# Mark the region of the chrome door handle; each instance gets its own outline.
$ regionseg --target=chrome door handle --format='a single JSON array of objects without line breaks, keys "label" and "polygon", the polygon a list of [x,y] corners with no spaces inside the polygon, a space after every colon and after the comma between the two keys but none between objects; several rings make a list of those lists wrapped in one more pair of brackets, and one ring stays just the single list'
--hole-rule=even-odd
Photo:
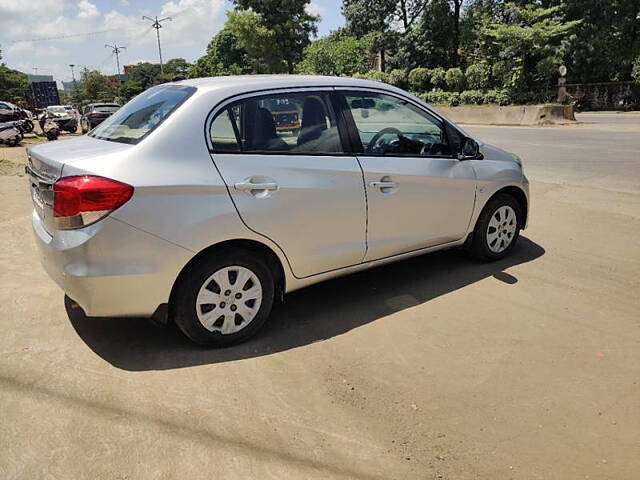
[{"label": "chrome door handle", "polygon": [[257,190],[268,191],[274,191],[278,189],[278,184],[273,182],[257,183],[253,183],[249,181],[245,181],[243,182],[235,183],[234,188],[239,191],[248,192]]},{"label": "chrome door handle", "polygon": [[370,183],[370,187],[373,188],[378,188],[382,189],[387,188],[398,188],[398,184],[397,182],[389,181],[375,181]]}]

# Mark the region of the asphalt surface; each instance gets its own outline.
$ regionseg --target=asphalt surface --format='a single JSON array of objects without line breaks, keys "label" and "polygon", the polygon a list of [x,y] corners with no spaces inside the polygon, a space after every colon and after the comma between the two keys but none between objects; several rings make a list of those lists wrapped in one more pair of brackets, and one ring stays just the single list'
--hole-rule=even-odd
[{"label": "asphalt surface", "polygon": [[[479,264],[454,251],[432,254],[294,292],[260,336],[244,345],[223,350],[203,350],[188,343],[173,329],[158,329],[140,319],[91,319],[68,302],[39,266],[29,228],[30,202],[20,168],[5,168],[0,179],[0,306],[0,479],[208,479],[212,478],[301,479],[640,479],[640,115],[583,116],[581,126],[545,128],[467,127],[476,136],[521,155],[532,184],[532,211],[529,228],[511,257],[495,264]],[[7,165],[20,159],[0,157]]]}]

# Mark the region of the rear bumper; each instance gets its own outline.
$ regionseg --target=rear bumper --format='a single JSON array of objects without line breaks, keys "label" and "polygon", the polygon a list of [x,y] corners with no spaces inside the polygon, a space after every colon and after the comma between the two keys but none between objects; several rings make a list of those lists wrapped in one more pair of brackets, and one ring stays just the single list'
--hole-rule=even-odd
[{"label": "rear bumper", "polygon": [[56,120],[54,118],[54,122],[58,124],[59,128],[63,130],[77,128],[77,123],[78,125],[77,119],[73,118],[70,119]]},{"label": "rear bumper", "polygon": [[83,229],[68,231],[55,231],[52,235],[47,232],[38,214],[34,211],[32,215],[32,225],[42,264],[47,273],[62,289],[65,293],[82,307],[88,316],[151,316],[160,304],[168,302],[171,290],[177,275],[193,254],[189,251],[109,217]]}]

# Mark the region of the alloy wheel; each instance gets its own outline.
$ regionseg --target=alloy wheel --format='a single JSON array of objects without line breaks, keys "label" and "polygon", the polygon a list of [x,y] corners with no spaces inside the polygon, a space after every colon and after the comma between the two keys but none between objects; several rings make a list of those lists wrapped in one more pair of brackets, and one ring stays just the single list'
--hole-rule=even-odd
[{"label": "alloy wheel", "polygon": [[486,236],[487,244],[491,252],[498,254],[506,250],[513,241],[517,228],[517,219],[515,211],[511,206],[503,205],[496,210],[492,216],[487,229]]}]

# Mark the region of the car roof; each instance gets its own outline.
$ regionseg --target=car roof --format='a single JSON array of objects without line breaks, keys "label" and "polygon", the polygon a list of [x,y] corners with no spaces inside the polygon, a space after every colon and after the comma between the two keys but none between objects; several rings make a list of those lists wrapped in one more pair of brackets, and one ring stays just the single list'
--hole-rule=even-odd
[{"label": "car roof", "polygon": [[295,75],[251,75],[229,76],[208,77],[184,80],[169,83],[163,85],[179,85],[196,87],[200,90],[233,90],[238,93],[281,88],[316,87],[324,87],[383,88],[391,90],[396,90],[394,86],[375,81],[345,77],[306,75]]}]

